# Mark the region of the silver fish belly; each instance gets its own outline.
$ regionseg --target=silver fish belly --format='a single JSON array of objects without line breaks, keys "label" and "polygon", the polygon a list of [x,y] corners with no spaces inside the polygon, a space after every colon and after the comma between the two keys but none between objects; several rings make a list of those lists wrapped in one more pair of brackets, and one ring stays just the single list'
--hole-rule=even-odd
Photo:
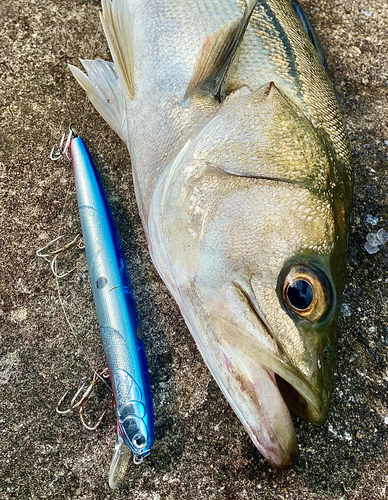
[{"label": "silver fish belly", "polygon": [[71,70],[99,112],[129,146],[136,196],[153,261],[177,303],[214,378],[258,449],[276,467],[287,468],[298,455],[298,446],[289,410],[318,425],[325,421],[331,396],[336,352],[335,322],[343,286],[348,220],[351,207],[352,171],[350,151],[341,112],[326,72],[318,42],[297,3],[291,0],[242,1],[238,0],[148,0],[103,0],[102,21],[115,64],[102,61],[82,61],[88,75],[71,66]]}]

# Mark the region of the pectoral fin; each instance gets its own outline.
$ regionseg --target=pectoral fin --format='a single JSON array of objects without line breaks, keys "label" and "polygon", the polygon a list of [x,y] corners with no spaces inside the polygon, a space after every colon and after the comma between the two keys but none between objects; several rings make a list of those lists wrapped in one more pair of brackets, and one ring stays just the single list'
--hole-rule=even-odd
[{"label": "pectoral fin", "polygon": [[86,92],[91,102],[96,109],[106,121],[125,143],[126,137],[124,123],[125,123],[126,111],[125,99],[120,85],[115,67],[113,63],[99,59],[97,60],[81,60],[81,62],[87,72],[87,75],[73,65],[69,65],[71,72],[81,86]]},{"label": "pectoral fin", "polygon": [[246,0],[246,6],[243,17],[234,21],[224,26],[217,31],[207,36],[201,50],[196,62],[193,75],[186,93],[186,98],[198,92],[207,93],[214,97],[219,96],[225,75],[235,55],[237,49],[243,37],[256,4],[256,0]]}]

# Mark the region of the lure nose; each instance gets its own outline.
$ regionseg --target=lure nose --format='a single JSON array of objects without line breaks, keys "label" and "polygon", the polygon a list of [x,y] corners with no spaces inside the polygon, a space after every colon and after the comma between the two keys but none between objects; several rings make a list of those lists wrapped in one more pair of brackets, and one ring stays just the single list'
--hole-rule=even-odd
[{"label": "lure nose", "polygon": [[135,415],[131,415],[122,420],[119,416],[119,429],[125,444],[128,446],[135,456],[139,456],[144,457],[148,455],[152,446],[152,439],[147,431],[147,427],[142,419]]}]

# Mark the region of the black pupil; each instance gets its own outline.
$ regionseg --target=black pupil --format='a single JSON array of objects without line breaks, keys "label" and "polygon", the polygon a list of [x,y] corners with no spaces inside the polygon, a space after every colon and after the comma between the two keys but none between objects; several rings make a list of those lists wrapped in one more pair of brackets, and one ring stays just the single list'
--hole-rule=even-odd
[{"label": "black pupil", "polygon": [[287,296],[290,303],[294,308],[302,311],[308,309],[312,302],[313,298],[313,290],[311,286],[307,281],[301,279],[295,281],[291,284],[289,286],[287,290]]},{"label": "black pupil", "polygon": [[144,446],[145,442],[145,440],[144,436],[136,436],[133,440],[135,445],[138,447],[140,447]]}]

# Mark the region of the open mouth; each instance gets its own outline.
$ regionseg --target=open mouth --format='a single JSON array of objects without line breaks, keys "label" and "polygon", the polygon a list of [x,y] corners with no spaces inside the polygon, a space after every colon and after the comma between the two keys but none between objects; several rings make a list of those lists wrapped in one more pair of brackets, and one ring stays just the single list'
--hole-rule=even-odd
[{"label": "open mouth", "polygon": [[267,324],[253,296],[235,284],[229,290],[228,300],[233,320],[218,315],[213,317],[218,331],[222,333],[222,342],[218,343],[218,348],[223,355],[219,362],[224,368],[220,374],[214,373],[216,379],[232,407],[243,424],[255,445],[267,460],[277,468],[285,469],[291,466],[299,455],[295,429],[291,414],[292,413],[314,424],[322,424],[326,418],[328,404],[326,394],[320,390],[321,385],[314,375],[309,379],[301,373],[286,353]]},{"label": "open mouth", "polygon": [[300,377],[300,375],[290,369],[289,370],[279,361],[272,359],[270,363],[266,364],[264,367],[273,379],[281,396],[289,411],[295,415],[315,425],[321,425],[325,422],[327,415],[328,404],[325,403],[320,396],[308,382]]},{"label": "open mouth", "polygon": [[[278,385],[279,377],[275,375],[274,371],[250,359],[238,352],[233,352],[244,363],[244,367],[237,361],[238,367],[230,365],[229,370],[228,385],[229,391],[225,394],[233,408],[248,432],[253,442],[266,459],[277,468],[286,469],[291,466],[299,455],[298,446],[294,426],[289,408],[283,395]],[[297,391],[290,395],[291,400]]]},{"label": "open mouth", "polygon": [[[272,355],[265,360],[261,351],[260,361],[254,354],[253,349],[248,353],[237,348],[229,345],[233,353],[233,358],[236,364],[229,365],[226,381],[228,390],[224,392],[231,405],[243,424],[255,445],[266,459],[277,468],[286,469],[293,465],[299,454],[297,439],[293,421],[291,415],[293,413],[314,424],[321,424],[326,418],[326,409],[320,398],[308,382],[304,380],[294,371]],[[223,353],[227,355],[228,349]]]},{"label": "open mouth", "polygon": [[309,415],[308,404],[305,398],[288,382],[281,377],[275,373],[275,377],[278,388],[287,406],[292,413],[306,420],[309,420]]}]

